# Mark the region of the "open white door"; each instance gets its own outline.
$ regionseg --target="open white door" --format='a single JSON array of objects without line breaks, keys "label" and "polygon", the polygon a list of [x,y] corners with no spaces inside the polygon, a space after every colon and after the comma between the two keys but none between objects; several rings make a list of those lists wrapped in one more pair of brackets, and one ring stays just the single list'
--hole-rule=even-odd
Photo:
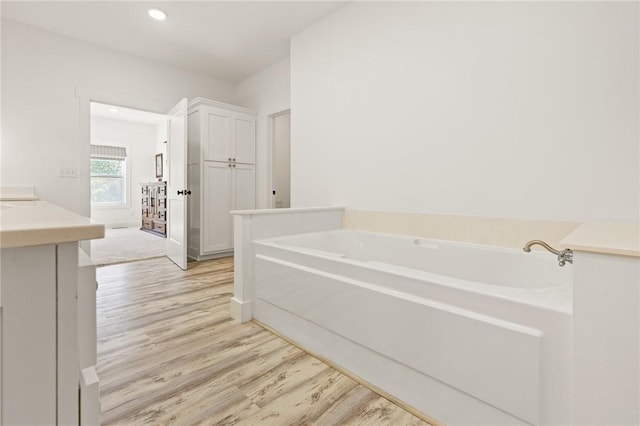
[{"label": "open white door", "polygon": [[168,172],[167,207],[168,222],[167,237],[167,256],[183,270],[187,270],[187,201],[186,196],[191,192],[187,190],[187,124],[188,102],[186,98],[180,101],[168,114],[167,144]]}]

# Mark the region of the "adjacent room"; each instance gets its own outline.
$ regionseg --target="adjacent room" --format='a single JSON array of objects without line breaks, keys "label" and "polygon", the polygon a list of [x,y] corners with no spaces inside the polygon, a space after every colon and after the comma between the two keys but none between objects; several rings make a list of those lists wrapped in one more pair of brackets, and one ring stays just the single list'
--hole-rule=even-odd
[{"label": "adjacent room", "polygon": [[323,425],[640,425],[640,3],[636,1],[422,2],[386,1],[53,1],[3,1],[1,5],[0,318],[0,425],[34,424],[127,425],[154,424]]},{"label": "adjacent room", "polygon": [[97,266],[165,256],[166,216],[162,187],[166,181],[165,170],[167,118],[163,115],[92,102],[90,107],[91,113],[90,167],[91,181],[91,218],[105,225],[105,238],[93,241],[91,257]]}]

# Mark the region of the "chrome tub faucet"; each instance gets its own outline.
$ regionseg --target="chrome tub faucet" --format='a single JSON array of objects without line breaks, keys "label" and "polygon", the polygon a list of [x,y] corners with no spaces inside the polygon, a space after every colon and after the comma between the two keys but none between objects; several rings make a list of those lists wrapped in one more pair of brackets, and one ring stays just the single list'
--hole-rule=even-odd
[{"label": "chrome tub faucet", "polygon": [[567,248],[560,251],[553,248],[543,241],[539,240],[532,240],[527,242],[523,248],[523,251],[527,252],[531,252],[531,247],[535,245],[539,245],[543,247],[548,251],[556,255],[559,263],[559,266],[563,267],[567,262],[573,264],[573,251]]}]

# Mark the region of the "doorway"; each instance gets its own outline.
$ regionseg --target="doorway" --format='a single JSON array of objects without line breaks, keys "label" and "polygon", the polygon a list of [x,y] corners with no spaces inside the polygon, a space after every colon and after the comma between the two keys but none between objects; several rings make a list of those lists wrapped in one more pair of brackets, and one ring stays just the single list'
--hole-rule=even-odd
[{"label": "doorway", "polygon": [[271,182],[270,208],[291,208],[291,203],[290,195],[291,189],[291,170],[290,151],[291,129],[291,114],[289,109],[269,116],[270,127],[271,165],[271,174],[270,178]]},{"label": "doorway", "polygon": [[[91,207],[91,218],[105,225],[105,239],[93,240],[91,257],[97,265],[120,263],[162,256],[166,256],[166,239],[159,235],[141,231],[143,211],[145,207],[141,191],[141,184],[156,183],[163,180],[162,169],[166,170],[165,163],[166,159],[167,117],[163,115],[104,103],[90,102],[90,162],[89,166]],[[157,164],[158,158],[163,163]]]}]

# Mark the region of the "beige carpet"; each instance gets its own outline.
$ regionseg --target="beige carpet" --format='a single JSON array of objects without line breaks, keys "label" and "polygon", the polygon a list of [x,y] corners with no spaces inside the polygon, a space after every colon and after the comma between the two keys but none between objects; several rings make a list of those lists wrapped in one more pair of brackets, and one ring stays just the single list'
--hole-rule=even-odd
[{"label": "beige carpet", "polygon": [[164,256],[166,255],[166,239],[140,230],[136,227],[130,228],[119,228],[113,229],[107,228],[105,231],[105,239],[100,239],[92,240],[91,257],[96,265],[103,265],[127,262]]}]

